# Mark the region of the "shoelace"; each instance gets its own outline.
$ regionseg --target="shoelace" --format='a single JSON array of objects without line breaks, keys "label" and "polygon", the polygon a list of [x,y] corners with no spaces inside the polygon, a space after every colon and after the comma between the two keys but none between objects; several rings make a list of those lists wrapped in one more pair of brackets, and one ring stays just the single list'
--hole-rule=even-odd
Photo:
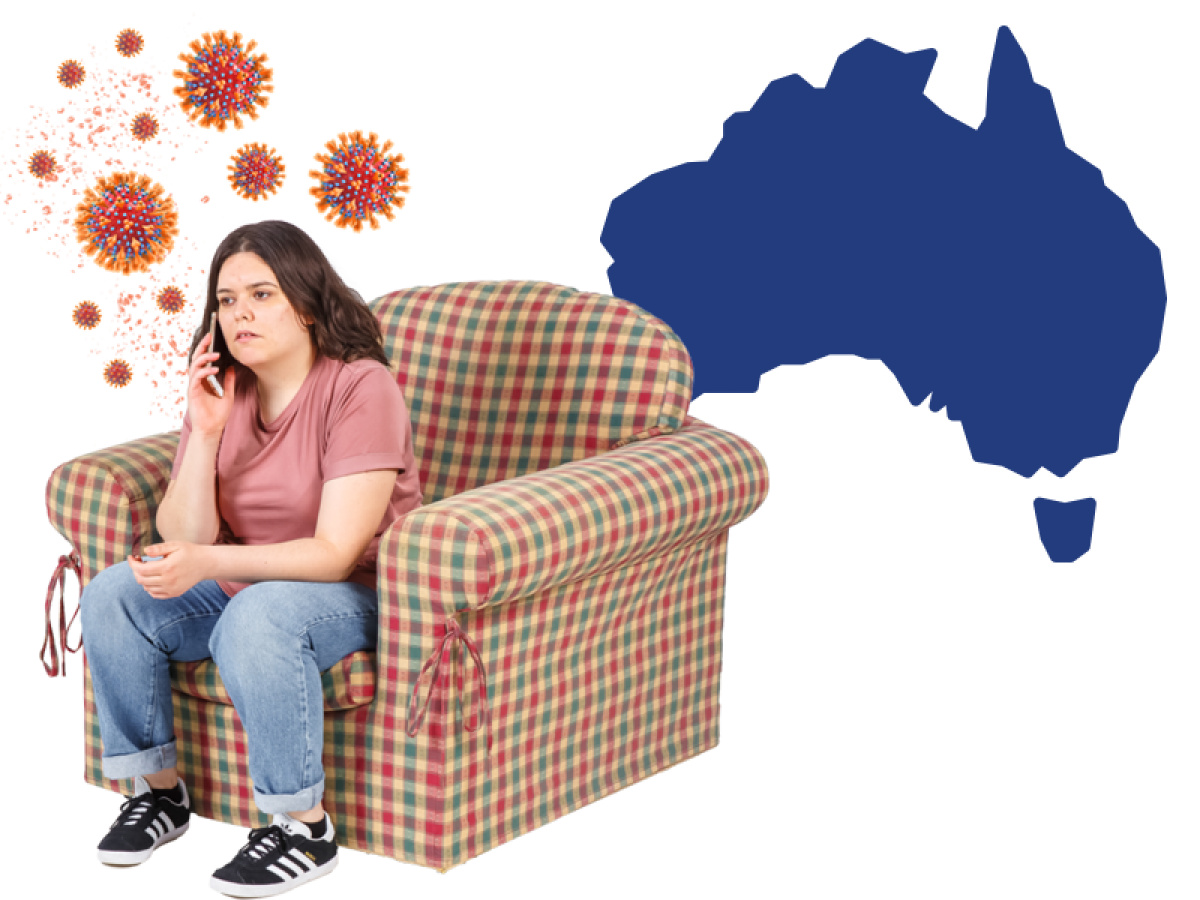
[{"label": "shoelace", "polygon": [[142,818],[151,811],[154,804],[154,799],[152,795],[143,794],[129,799],[122,806],[113,827],[122,826],[128,827],[137,826]]},{"label": "shoelace", "polygon": [[253,829],[250,833],[248,843],[239,851],[239,855],[255,861],[262,859],[274,850],[283,846],[285,841],[284,832],[278,825],[271,825],[261,828]]}]

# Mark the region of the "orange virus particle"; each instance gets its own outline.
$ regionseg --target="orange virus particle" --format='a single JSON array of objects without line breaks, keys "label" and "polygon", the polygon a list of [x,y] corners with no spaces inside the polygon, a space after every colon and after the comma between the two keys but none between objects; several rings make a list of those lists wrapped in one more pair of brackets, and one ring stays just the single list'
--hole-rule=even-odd
[{"label": "orange virus particle", "polygon": [[401,154],[387,155],[393,145],[391,140],[379,147],[377,135],[371,132],[367,139],[360,130],[348,134],[339,134],[339,142],[330,141],[325,145],[329,153],[316,155],[316,160],[323,165],[322,171],[309,171],[319,184],[309,190],[318,200],[317,209],[326,213],[326,221],[334,221],[339,228],[349,227],[359,233],[368,220],[372,228],[379,228],[378,215],[394,219],[394,209],[402,208],[405,199],[400,192],[408,192],[408,170],[399,167],[404,158]]},{"label": "orange virus particle", "polygon": [[90,330],[96,327],[99,323],[101,319],[101,314],[100,310],[96,304],[90,301],[81,301],[74,309],[72,316],[74,323],[79,327],[83,329]]},{"label": "orange virus particle", "polygon": [[122,56],[129,57],[133,57],[140,53],[144,46],[144,42],[140,33],[133,29],[124,29],[117,35],[115,44],[117,50]]},{"label": "orange virus particle", "polygon": [[54,176],[57,169],[57,163],[55,157],[50,152],[43,150],[37,150],[30,158],[28,168],[29,172],[40,179],[54,180]]},{"label": "orange virus particle", "polygon": [[242,127],[241,115],[258,118],[258,107],[265,107],[268,102],[265,94],[274,90],[271,82],[272,70],[263,66],[267,58],[265,54],[250,55],[257,44],[252,40],[243,48],[240,34],[235,32],[231,38],[223,31],[203,34],[203,43],[198,40],[190,42],[191,54],[180,54],[179,58],[187,65],[186,71],[175,70],[173,74],[184,82],[173,91],[179,97],[184,113],[204,127],[214,127],[223,132],[231,121],[237,129]]},{"label": "orange virus particle", "polygon": [[174,285],[170,285],[162,289],[156,296],[156,305],[163,311],[169,314],[177,314],[182,310],[186,302],[186,299],[181,289]]},{"label": "orange virus particle", "polygon": [[58,71],[58,79],[61,84],[68,88],[75,88],[85,80],[86,72],[83,66],[77,60],[67,60],[60,65]]},{"label": "orange virus particle", "polygon": [[261,144],[253,143],[240,147],[232,158],[232,164],[228,167],[231,174],[228,177],[234,191],[245,198],[257,201],[277,192],[284,179],[285,168],[281,157],[277,155],[274,149]]},{"label": "orange virus particle", "polygon": [[158,132],[159,126],[155,117],[148,113],[141,113],[134,117],[130,127],[132,135],[137,139],[144,142],[153,138]]},{"label": "orange virus particle", "polygon": [[128,385],[132,379],[132,371],[128,363],[121,359],[114,359],[107,364],[104,370],[104,379],[110,386],[120,388]]},{"label": "orange virus particle", "polygon": [[149,177],[130,172],[101,177],[94,186],[86,189],[83,200],[78,204],[75,222],[76,237],[84,246],[85,253],[106,269],[128,275],[135,271],[147,271],[150,265],[161,262],[173,248],[174,238],[178,233],[176,204],[160,185],[153,183]]}]

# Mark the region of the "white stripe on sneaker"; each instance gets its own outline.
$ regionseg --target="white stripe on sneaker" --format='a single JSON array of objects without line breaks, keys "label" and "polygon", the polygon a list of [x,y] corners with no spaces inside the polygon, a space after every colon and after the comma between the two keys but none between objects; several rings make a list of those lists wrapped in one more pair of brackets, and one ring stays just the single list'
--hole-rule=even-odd
[{"label": "white stripe on sneaker", "polygon": [[281,857],[277,859],[275,865],[269,866],[268,870],[281,877],[289,877],[298,878],[318,867],[300,851],[292,849]]},{"label": "white stripe on sneaker", "polygon": [[306,856],[294,847],[288,853],[288,857],[294,857],[307,871],[311,871],[317,868],[317,863]]}]

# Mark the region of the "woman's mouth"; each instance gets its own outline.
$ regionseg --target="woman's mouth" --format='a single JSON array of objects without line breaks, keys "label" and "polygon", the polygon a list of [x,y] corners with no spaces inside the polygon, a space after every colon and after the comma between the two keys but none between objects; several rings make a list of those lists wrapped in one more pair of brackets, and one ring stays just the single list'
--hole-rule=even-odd
[{"label": "woman's mouth", "polygon": [[257,337],[255,334],[248,332],[239,332],[235,339],[237,343],[243,343],[248,341]]}]

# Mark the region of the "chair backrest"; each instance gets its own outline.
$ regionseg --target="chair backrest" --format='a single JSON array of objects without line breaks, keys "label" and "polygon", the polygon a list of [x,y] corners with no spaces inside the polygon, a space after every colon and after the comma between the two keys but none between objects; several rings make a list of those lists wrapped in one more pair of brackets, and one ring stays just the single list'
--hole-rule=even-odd
[{"label": "chair backrest", "polygon": [[667,324],[631,303],[603,294],[582,292],[545,282],[508,281],[460,283],[398,291],[369,304],[381,322],[386,348],[410,412],[425,504],[477,487],[601,453],[627,443],[680,429],[692,395],[692,366],[684,345]]}]

